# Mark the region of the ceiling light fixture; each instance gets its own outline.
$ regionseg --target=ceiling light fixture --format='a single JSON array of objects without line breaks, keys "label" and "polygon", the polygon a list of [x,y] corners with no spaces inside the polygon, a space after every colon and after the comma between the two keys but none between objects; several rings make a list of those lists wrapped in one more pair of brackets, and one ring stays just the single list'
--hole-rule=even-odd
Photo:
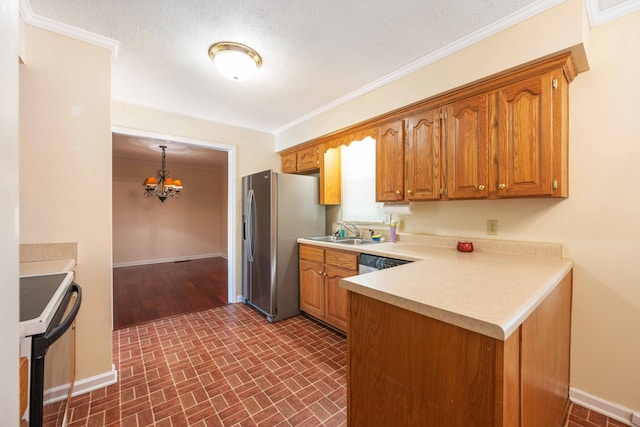
[{"label": "ceiling light fixture", "polygon": [[162,152],[162,160],[161,169],[157,171],[157,177],[150,176],[144,181],[145,191],[144,196],[148,198],[156,195],[163,203],[167,198],[172,197],[180,198],[181,196],[180,192],[183,187],[180,179],[174,179],[169,177],[169,171],[165,169],[165,157],[166,159],[165,149],[168,147],[164,145],[160,145]]},{"label": "ceiling light fixture", "polygon": [[213,44],[209,48],[209,55],[219,72],[224,76],[232,80],[241,81],[247,80],[253,76],[262,64],[262,59],[258,53],[253,49],[245,45],[238,43],[225,41]]}]

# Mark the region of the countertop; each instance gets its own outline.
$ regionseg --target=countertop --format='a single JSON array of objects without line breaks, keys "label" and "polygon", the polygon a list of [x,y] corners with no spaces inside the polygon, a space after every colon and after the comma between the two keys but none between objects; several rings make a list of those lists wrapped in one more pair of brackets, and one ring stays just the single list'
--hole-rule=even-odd
[{"label": "countertop", "polygon": [[40,275],[44,275],[68,272],[73,271],[76,265],[75,259],[61,259],[57,260],[51,260],[27,262],[20,262],[20,277],[24,277]]},{"label": "countertop", "polygon": [[[322,242],[301,238],[298,242],[330,248],[411,260],[415,262],[392,268],[355,276],[341,280],[340,286],[354,292],[500,340],[506,340],[535,309],[573,267],[573,261],[561,257],[561,245],[534,243],[528,249],[528,242],[490,241],[474,243],[476,250],[470,253],[460,253],[455,248],[456,238],[426,239],[430,245],[414,241],[393,243],[389,242],[359,245]],[[516,252],[516,255],[502,252]]]}]

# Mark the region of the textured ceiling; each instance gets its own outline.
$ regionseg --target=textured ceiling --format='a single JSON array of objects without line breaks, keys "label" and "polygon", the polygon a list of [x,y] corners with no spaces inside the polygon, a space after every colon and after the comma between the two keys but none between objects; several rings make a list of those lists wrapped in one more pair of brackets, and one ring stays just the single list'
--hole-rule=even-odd
[{"label": "textured ceiling", "polygon": [[[113,99],[268,132],[277,132],[299,119],[389,76],[442,48],[525,10],[538,11],[561,0],[327,0],[321,1],[295,0],[29,0],[33,14],[117,40],[120,44],[119,55],[113,60],[112,75]],[[223,39],[248,44],[260,53],[265,62],[256,77],[246,82],[231,81],[219,76],[207,54],[208,46]]]},{"label": "textured ceiling", "polygon": [[157,161],[159,169],[161,162],[161,152],[160,145],[166,145],[166,158],[168,169],[172,165],[183,165],[200,167],[205,168],[223,168],[227,166],[228,157],[225,151],[204,148],[168,140],[163,140],[126,135],[117,133],[112,133],[112,148],[114,161],[123,160]]}]

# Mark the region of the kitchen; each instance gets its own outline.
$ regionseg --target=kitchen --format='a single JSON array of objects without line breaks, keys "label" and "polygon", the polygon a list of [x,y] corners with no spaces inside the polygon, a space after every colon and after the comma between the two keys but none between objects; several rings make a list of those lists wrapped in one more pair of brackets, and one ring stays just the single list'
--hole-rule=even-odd
[{"label": "kitchen", "polygon": [[[633,112],[638,110],[637,84],[634,78],[640,66],[637,62],[638,42],[634,35],[640,18],[637,12],[589,28],[583,1],[567,1],[474,45],[465,48],[409,76],[324,113],[322,119],[299,125],[276,136],[111,100],[109,94],[111,52],[34,27],[22,28],[30,74],[21,78],[20,94],[21,146],[30,156],[19,169],[41,171],[36,177],[17,175],[17,130],[3,158],[3,170],[9,183],[23,181],[20,198],[20,238],[15,237],[16,212],[3,207],[3,241],[15,243],[14,247],[3,247],[6,281],[15,280],[19,243],[78,241],[78,280],[86,290],[80,320],[89,323],[91,331],[79,330],[78,378],[112,377],[110,303],[110,197],[110,138],[112,125],[204,140],[215,140],[232,146],[236,158],[233,213],[235,236],[240,232],[238,178],[256,171],[280,167],[277,152],[420,99],[583,42],[588,43],[589,72],[581,73],[571,85],[570,130],[570,197],[565,200],[503,200],[420,203],[404,225],[404,233],[456,235],[478,238],[485,236],[485,221],[490,218],[500,219],[500,239],[562,242],[565,256],[575,261],[571,378],[572,387],[596,398],[594,402],[613,414],[621,408],[639,409],[637,360],[640,356],[637,339],[639,318],[637,281],[638,202],[626,181],[640,178],[633,162],[639,152]],[[603,107],[612,112],[605,126],[597,126]],[[52,79],[67,99],[56,105]],[[10,324],[15,309],[6,301],[6,323]],[[2,372],[7,384],[14,384],[15,371]],[[80,103],[86,108],[69,115],[67,106]],[[18,206],[17,184],[12,190],[12,206]],[[240,246],[234,240],[231,252],[239,258]],[[541,28],[557,28],[553,34],[541,34]],[[462,75],[449,75],[448,69],[458,69]],[[14,398],[8,387],[6,403]],[[495,58],[489,63],[476,60],[488,57]],[[434,85],[432,75],[439,75],[439,83]],[[8,354],[2,366],[10,366]],[[8,91],[18,84],[15,77]],[[241,275],[236,263],[235,276]]]}]

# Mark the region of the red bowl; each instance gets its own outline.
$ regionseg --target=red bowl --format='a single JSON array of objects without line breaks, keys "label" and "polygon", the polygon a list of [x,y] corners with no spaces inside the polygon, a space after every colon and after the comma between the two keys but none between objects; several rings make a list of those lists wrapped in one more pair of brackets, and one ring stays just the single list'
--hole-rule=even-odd
[{"label": "red bowl", "polygon": [[474,248],[473,247],[473,243],[468,241],[459,241],[457,245],[457,250],[461,252],[473,252]]}]

